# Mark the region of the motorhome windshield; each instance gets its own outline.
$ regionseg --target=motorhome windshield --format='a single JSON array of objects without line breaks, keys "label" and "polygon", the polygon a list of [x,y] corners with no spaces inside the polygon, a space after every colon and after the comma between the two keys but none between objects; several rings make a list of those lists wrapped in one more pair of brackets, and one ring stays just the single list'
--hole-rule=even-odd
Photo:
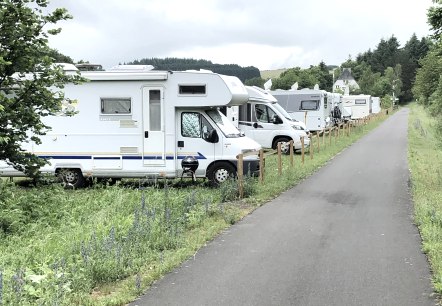
[{"label": "motorhome windshield", "polygon": [[217,109],[216,110],[212,109],[213,110],[207,110],[206,112],[209,116],[212,119],[227,138],[235,138],[243,136],[241,133],[233,124],[228,118]]},{"label": "motorhome windshield", "polygon": [[285,109],[281,107],[278,103],[277,104],[276,102],[272,104],[275,109],[282,115],[287,119],[291,121],[293,121],[292,119]]}]

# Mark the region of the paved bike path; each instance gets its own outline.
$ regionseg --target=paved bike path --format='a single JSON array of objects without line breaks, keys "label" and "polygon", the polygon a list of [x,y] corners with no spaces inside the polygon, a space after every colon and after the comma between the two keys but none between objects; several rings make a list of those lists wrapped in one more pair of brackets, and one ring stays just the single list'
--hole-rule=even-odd
[{"label": "paved bike path", "polygon": [[154,284],[150,290],[130,305],[312,305],[368,305],[403,306],[434,305],[429,269],[426,257],[421,251],[421,240],[412,219],[413,207],[408,187],[409,175],[407,160],[407,129],[408,109],[402,109],[390,117],[377,128],[341,153],[316,173],[285,193],[256,210],[200,250],[195,256]]}]

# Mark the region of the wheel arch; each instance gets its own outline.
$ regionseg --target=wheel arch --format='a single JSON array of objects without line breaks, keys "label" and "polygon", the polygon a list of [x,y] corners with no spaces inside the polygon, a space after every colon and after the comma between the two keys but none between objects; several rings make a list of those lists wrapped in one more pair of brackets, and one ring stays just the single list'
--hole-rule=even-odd
[{"label": "wheel arch", "polygon": [[205,172],[207,177],[209,170],[210,169],[218,163],[230,163],[234,168],[236,172],[237,170],[237,161],[235,160],[229,160],[224,159],[220,160],[216,160],[211,162],[207,167]]},{"label": "wheel arch", "polygon": [[292,140],[294,139],[290,136],[286,135],[278,135],[274,137],[272,141],[272,148],[275,148],[280,139],[285,139]]}]

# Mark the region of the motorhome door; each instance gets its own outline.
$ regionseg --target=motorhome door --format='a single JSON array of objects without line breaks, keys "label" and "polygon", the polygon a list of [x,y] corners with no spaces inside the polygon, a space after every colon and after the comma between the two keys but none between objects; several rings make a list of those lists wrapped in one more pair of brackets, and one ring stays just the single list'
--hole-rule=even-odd
[{"label": "motorhome door", "polygon": [[208,166],[213,160],[218,159],[219,149],[222,145],[222,137],[218,135],[218,141],[210,140],[208,136],[215,131],[216,131],[214,123],[209,122],[207,113],[197,110],[183,110],[179,109],[176,113],[177,131],[176,129],[177,141],[177,169],[181,169],[181,160],[187,156],[191,156],[197,159],[199,163],[199,167],[196,171],[196,175],[199,176],[204,175]]},{"label": "motorhome door", "polygon": [[165,165],[166,158],[165,153],[165,135],[164,112],[164,107],[163,88],[159,87],[143,87],[143,146],[143,165],[151,165],[160,166]]}]

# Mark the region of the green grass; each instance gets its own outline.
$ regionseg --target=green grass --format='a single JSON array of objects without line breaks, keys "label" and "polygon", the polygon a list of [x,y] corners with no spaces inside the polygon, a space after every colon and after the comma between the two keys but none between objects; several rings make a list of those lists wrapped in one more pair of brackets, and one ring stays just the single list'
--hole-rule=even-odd
[{"label": "green grass", "polygon": [[15,186],[8,182],[0,181],[0,206],[2,213],[0,217],[0,300],[6,305],[122,305],[134,299],[153,282],[191,256],[208,241],[252,211],[312,174],[337,154],[379,124],[383,119],[378,119],[352,130],[352,135],[333,138],[330,145],[328,136],[317,153],[315,138],[313,160],[307,153],[303,166],[299,153],[295,157],[294,166],[290,167],[289,156],[283,156],[282,176],[278,174],[277,157],[273,155],[266,158],[265,179],[263,183],[251,178],[247,179],[245,184],[246,198],[238,199],[237,181],[229,182],[217,189],[208,188],[204,182],[182,188],[172,182],[159,182],[156,186],[146,185],[139,189],[129,182],[116,186],[104,186],[80,190],[65,190],[56,185],[42,186],[36,188]]},{"label": "green grass", "polygon": [[438,293],[442,293],[442,148],[440,143],[435,137],[434,130],[435,120],[429,117],[425,110],[420,106],[416,104],[411,104],[411,111],[409,119],[409,145],[408,158],[412,181],[412,192],[415,205],[415,222],[419,228],[423,243],[423,251],[427,254],[433,274],[433,282],[435,289]]}]

